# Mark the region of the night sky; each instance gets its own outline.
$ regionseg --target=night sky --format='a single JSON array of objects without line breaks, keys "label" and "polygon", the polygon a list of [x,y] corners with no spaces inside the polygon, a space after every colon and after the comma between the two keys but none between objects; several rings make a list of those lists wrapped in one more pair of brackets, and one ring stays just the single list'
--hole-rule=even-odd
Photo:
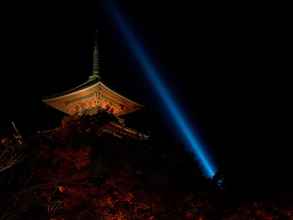
[{"label": "night sky", "polygon": [[[292,85],[287,67],[288,59],[286,45],[287,30],[281,17],[275,10],[266,10],[266,5],[235,5],[186,3],[159,1],[142,0],[135,2],[120,1],[120,7],[136,31],[137,36],[142,40],[160,70],[162,77],[166,80],[203,140],[212,153],[218,165],[228,180],[241,189],[256,188],[285,189],[291,182],[292,155],[290,151],[292,146],[292,109],[290,105]],[[95,29],[99,28],[100,67],[103,80],[107,85],[124,95],[145,105],[148,116],[141,122],[151,127],[150,122],[159,123],[165,135],[174,138],[170,127],[150,86],[143,77],[142,71],[127,48],[124,41],[100,3],[55,3],[51,1],[43,1],[39,3],[23,3],[16,5],[6,5],[0,8],[7,13],[1,13],[1,98],[1,129],[4,133],[9,126],[9,121],[13,119],[22,131],[29,131],[53,124],[49,116],[55,113],[40,102],[41,97],[68,89],[86,80],[91,70],[93,41]]]}]

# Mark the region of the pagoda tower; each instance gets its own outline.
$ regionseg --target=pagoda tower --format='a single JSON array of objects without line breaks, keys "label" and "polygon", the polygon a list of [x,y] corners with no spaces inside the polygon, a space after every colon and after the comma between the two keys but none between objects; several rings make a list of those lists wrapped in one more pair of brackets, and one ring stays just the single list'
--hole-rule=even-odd
[{"label": "pagoda tower", "polygon": [[111,89],[102,82],[101,80],[99,68],[99,61],[98,44],[96,38],[95,45],[93,51],[93,65],[92,72],[87,81],[81,84],[76,87],[58,94],[53,95],[45,98],[41,101],[52,107],[69,115],[81,115],[86,114],[97,109],[103,109],[117,116],[122,116],[138,110],[144,107],[138,103],[127,98]]}]

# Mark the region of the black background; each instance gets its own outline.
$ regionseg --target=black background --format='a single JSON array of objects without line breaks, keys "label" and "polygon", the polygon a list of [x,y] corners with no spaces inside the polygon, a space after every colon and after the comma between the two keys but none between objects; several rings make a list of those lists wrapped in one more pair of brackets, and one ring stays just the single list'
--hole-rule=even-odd
[{"label": "black background", "polygon": [[[196,3],[141,0],[136,2],[128,1],[120,1],[120,7],[147,48],[176,97],[197,129],[202,139],[211,150],[216,161],[230,185],[241,190],[250,189],[290,190],[292,161],[290,150],[292,146],[291,94],[292,86],[288,41],[289,28],[286,24],[287,14],[273,5],[260,5]],[[42,96],[65,90],[86,80],[91,70],[93,41],[95,29],[99,29],[100,67],[103,80],[108,85],[124,95],[144,104],[149,112],[148,116],[144,121],[148,126],[159,119],[163,122],[161,126],[170,134],[169,123],[160,112],[161,108],[136,62],[109,16],[98,1],[85,3],[43,1],[38,3],[34,2],[16,3],[1,6],[1,79],[1,128],[4,133],[9,126],[9,121],[13,119],[24,133],[54,123],[47,117],[53,112],[39,102]]]}]

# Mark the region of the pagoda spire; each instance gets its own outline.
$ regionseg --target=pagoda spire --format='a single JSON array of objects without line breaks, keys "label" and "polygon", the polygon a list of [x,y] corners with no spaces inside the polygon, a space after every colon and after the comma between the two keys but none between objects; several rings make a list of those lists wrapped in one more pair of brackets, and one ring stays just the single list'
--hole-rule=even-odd
[{"label": "pagoda spire", "polygon": [[101,78],[99,74],[99,59],[98,42],[98,32],[96,29],[95,40],[95,41],[93,53],[93,62],[92,73],[89,78],[89,80],[100,80]]}]

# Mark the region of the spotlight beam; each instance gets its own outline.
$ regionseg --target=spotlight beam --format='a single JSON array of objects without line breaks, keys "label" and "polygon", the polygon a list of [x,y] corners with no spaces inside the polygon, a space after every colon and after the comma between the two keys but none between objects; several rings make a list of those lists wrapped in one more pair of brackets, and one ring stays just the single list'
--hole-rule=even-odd
[{"label": "spotlight beam", "polygon": [[131,52],[132,52],[143,71],[150,84],[151,84],[163,105],[164,109],[167,111],[169,116],[173,119],[172,121],[179,131],[184,140],[185,144],[194,155],[200,166],[204,175],[211,179],[216,173],[216,168],[209,157],[208,153],[204,150],[204,146],[200,142],[192,127],[184,114],[184,113],[175,100],[171,92],[161,78],[159,73],[157,69],[147,54],[141,42],[137,39],[132,30],[118,9],[111,0],[106,0],[106,8],[117,27],[122,36],[126,42]]}]

